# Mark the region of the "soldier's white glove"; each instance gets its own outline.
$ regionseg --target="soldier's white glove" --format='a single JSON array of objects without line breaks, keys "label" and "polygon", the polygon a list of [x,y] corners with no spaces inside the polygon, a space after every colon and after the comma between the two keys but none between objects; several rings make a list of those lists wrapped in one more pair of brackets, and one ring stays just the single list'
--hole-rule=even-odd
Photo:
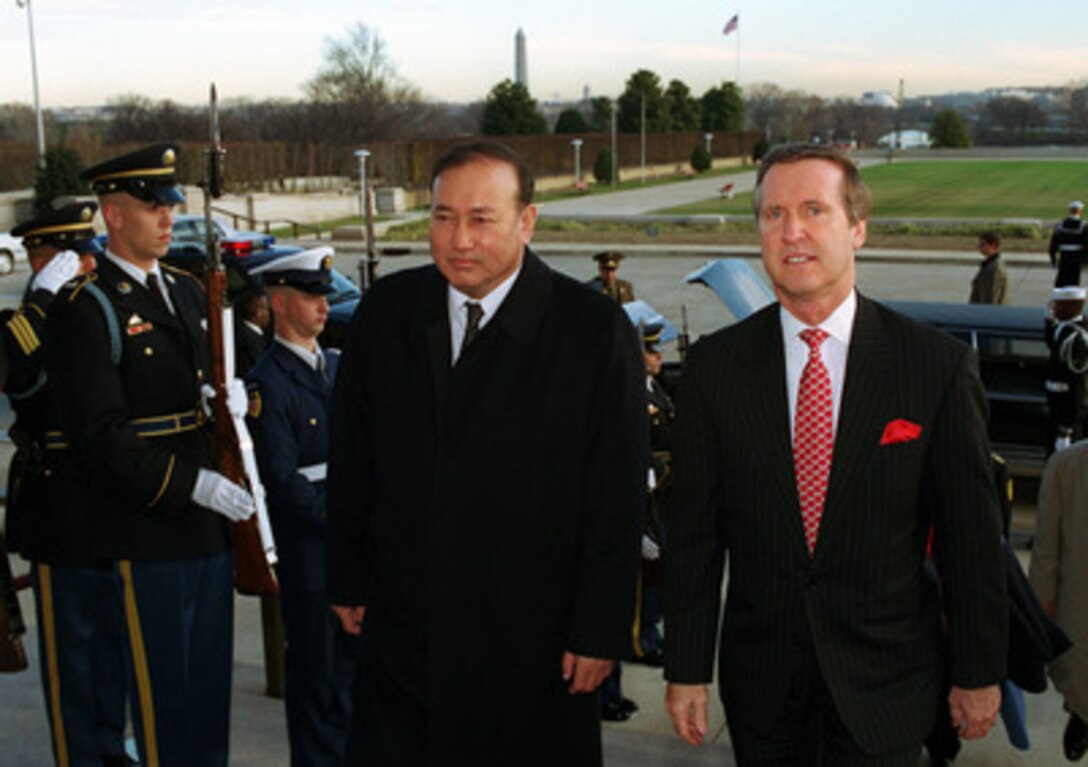
[{"label": "soldier's white glove", "polygon": [[32,291],[41,289],[54,294],[66,283],[77,275],[80,264],[80,258],[74,251],[66,250],[55,255],[35,276],[31,285]]},{"label": "soldier's white glove", "polygon": [[653,561],[660,559],[660,548],[658,544],[653,541],[650,537],[644,534],[641,540],[641,550],[642,558],[646,560]]},{"label": "soldier's white glove", "polygon": [[[227,385],[227,410],[233,417],[244,417],[248,409],[248,396],[244,382],[238,378],[232,378]],[[201,406],[207,418],[211,418],[213,411],[213,402],[216,396],[216,391],[212,385],[206,383],[201,386]]]},{"label": "soldier's white glove", "polygon": [[191,495],[192,500],[199,505],[206,507],[234,521],[244,521],[255,513],[255,503],[250,493],[218,472],[201,468]]}]

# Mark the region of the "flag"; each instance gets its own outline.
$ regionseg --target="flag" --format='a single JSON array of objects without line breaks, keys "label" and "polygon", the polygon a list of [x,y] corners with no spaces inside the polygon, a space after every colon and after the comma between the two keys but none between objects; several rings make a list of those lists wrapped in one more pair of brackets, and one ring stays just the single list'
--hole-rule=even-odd
[{"label": "flag", "polygon": [[726,24],[723,30],[723,35],[727,36],[731,33],[738,29],[739,23],[739,14],[735,14]]}]

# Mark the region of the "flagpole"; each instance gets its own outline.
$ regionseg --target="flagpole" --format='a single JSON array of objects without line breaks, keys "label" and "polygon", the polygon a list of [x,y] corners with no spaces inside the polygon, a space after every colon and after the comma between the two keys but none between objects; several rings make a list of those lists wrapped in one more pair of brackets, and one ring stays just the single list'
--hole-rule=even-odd
[{"label": "flagpole", "polygon": [[735,85],[739,90],[740,86],[740,40],[741,34],[739,24],[739,11],[737,15],[738,23],[736,30],[735,67]]}]

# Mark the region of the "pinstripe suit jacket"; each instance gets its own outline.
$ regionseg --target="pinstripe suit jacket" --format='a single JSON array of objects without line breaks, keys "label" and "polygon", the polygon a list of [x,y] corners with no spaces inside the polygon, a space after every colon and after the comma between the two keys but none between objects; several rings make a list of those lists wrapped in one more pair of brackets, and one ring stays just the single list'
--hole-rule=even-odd
[{"label": "pinstripe suit jacket", "polygon": [[[766,733],[780,712],[806,642],[814,645],[821,671],[842,718],[860,747],[875,754],[922,741],[932,724],[946,660],[953,684],[970,688],[996,683],[1004,676],[1007,614],[998,503],[991,477],[985,406],[975,356],[963,345],[860,296],[850,346],[827,497],[815,551],[810,557],[804,540],[793,470],[785,369],[778,304],[702,340],[692,349],[681,386],[674,449],[674,501],[669,520],[666,551],[668,680],[683,683],[708,683],[712,676],[725,559],[729,559],[729,581],[720,641],[720,689],[731,723]],[[932,524],[944,581],[940,588],[924,567],[926,540]],[[922,427],[917,437],[891,439],[887,425],[900,418]],[[941,626],[942,608],[948,620],[947,640]]]}]

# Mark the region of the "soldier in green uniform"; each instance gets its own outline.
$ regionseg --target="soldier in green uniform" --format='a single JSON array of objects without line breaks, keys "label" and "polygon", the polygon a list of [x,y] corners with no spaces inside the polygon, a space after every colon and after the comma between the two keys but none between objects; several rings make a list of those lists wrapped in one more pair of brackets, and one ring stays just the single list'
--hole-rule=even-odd
[{"label": "soldier in green uniform", "polygon": [[619,263],[625,258],[624,254],[613,251],[607,251],[596,254],[593,258],[598,263],[598,276],[588,281],[588,285],[594,289],[604,293],[620,304],[636,300],[631,282],[618,278]]}]

